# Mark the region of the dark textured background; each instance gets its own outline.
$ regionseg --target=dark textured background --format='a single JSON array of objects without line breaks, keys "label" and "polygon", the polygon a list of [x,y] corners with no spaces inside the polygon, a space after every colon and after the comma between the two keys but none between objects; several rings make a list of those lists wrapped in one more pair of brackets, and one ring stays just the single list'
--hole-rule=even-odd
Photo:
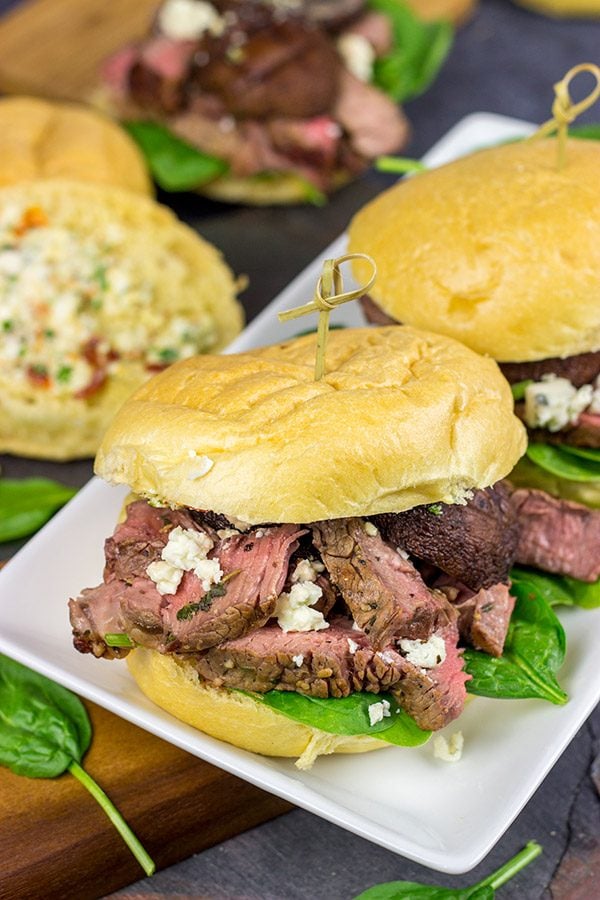
[{"label": "dark textured background", "polygon": [[[600,786],[600,764],[593,765],[600,751],[600,710],[596,710],[519,818],[480,867],[469,875],[457,878],[439,876],[300,810],[219,845],[117,895],[122,898],[165,897],[229,900],[346,900],[378,881],[405,879],[442,883],[457,887],[482,878],[534,837],[544,845],[544,855],[501,892],[501,898],[592,900],[600,897],[600,803],[593,775]],[[439,80],[425,96],[407,105],[414,136],[405,154],[418,157],[462,117],[476,111],[491,111],[541,122],[548,118],[553,95],[551,87],[571,66],[583,61],[600,62],[600,21],[553,21],[521,9],[504,0],[485,0],[471,22],[461,30]],[[251,284],[242,298],[250,319],[343,229],[353,212],[393,180],[386,176],[371,173],[335,196],[326,208],[252,209],[220,206],[191,195],[167,199],[180,215],[223,251],[234,271],[248,274]],[[91,474],[91,463],[53,464],[29,462],[6,457],[1,459],[5,475],[47,474],[81,486]],[[506,759],[506,780],[497,786],[498,796],[510,790],[510,759]],[[582,121],[600,121],[600,107],[585,114]],[[1,555],[8,556],[16,548],[5,545]],[[0,0],[0,11],[16,4]],[[489,796],[490,812],[496,797]]]}]

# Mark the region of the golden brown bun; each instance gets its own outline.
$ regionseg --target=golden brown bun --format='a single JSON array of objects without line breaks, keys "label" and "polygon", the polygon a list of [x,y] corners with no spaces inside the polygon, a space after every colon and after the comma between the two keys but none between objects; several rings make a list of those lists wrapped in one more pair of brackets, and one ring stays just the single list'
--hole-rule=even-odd
[{"label": "golden brown bun", "polygon": [[156,704],[182,721],[214,737],[246,750],[269,756],[288,757],[300,757],[298,764],[300,768],[308,768],[318,755],[334,753],[357,753],[386,748],[386,742],[367,736],[338,736],[296,722],[260,703],[247,694],[214,687],[201,682],[195,669],[190,663],[150,650],[138,648],[127,656],[128,667],[141,690]]},{"label": "golden brown bun", "polygon": [[[46,213],[50,223],[70,229],[83,239],[97,237],[105,228],[117,226],[122,234],[119,249],[137,277],[153,286],[151,306],[142,313],[123,307],[123,324],[131,325],[131,315],[137,323],[145,315],[152,316],[152,329],[159,331],[176,315],[195,323],[206,319],[214,330],[214,351],[223,348],[239,333],[242,323],[242,311],[235,298],[236,287],[231,273],[218,251],[177,219],[170,210],[150,200],[118,188],[57,180],[34,182],[0,189],[0,209],[14,205],[39,207]],[[8,363],[0,357],[0,451],[41,458],[63,460],[93,455],[111,418],[122,403],[151,374],[140,362],[124,359],[118,362],[103,387],[87,399],[55,395],[14,377]],[[112,316],[101,327],[117,332],[122,324],[118,316]],[[99,337],[109,334],[100,330]]]},{"label": "golden brown bun", "polygon": [[465,490],[490,485],[507,474],[525,450],[525,430],[512,411],[512,394],[495,363],[446,338],[392,325],[386,328],[348,329],[329,334],[326,374],[321,382],[314,382],[315,335],[238,355],[197,357],[175,365],[146,384],[125,404],[106,433],[96,460],[96,472],[110,482],[127,484],[138,494],[168,504],[210,509],[249,523],[278,522],[308,522],[328,518],[398,511],[429,502],[462,500]]},{"label": "golden brown bun", "polygon": [[0,98],[0,186],[38,179],[59,177],[118,186],[146,195],[152,195],[152,184],[142,155],[133,141],[115,122],[97,111],[73,104],[53,102],[29,97]]},{"label": "golden brown bun", "polygon": [[600,16],[600,4],[599,0],[515,0],[521,5],[550,16],[559,17],[596,17]]},{"label": "golden brown bun", "polygon": [[454,24],[461,24],[471,17],[477,4],[477,0],[407,0],[408,6],[424,21],[435,21],[444,20],[452,22]]},{"label": "golden brown bun", "polygon": [[[560,171],[556,166],[557,144],[552,140],[521,142],[482,151],[399,183],[367,205],[355,217],[350,228],[350,250],[369,253],[378,265],[378,279],[370,294],[386,313],[405,323],[442,332],[499,361],[529,361],[552,357],[564,357],[600,349],[600,192],[597,187],[600,168],[600,143],[576,139],[568,142],[567,163]],[[356,272],[360,279],[362,265],[356,264]]]}]

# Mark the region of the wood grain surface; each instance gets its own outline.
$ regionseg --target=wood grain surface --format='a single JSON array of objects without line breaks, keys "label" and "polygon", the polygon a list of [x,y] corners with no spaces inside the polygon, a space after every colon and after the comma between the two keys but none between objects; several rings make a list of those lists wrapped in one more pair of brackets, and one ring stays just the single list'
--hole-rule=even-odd
[{"label": "wood grain surface", "polygon": [[97,84],[99,67],[110,54],[130,41],[138,39],[147,32],[157,0],[57,0],[28,0],[5,15],[0,23],[0,91],[13,94],[17,93],[73,100],[87,99]]},{"label": "wood grain surface", "polygon": [[[95,737],[83,764],[116,805],[159,867],[164,867],[291,809],[290,805],[218,769],[132,725],[93,704],[86,704],[92,719]],[[5,900],[59,899],[98,898],[139,878],[143,872],[96,802],[74,777],[68,774],[56,779],[26,779],[0,767],[0,899]]]}]

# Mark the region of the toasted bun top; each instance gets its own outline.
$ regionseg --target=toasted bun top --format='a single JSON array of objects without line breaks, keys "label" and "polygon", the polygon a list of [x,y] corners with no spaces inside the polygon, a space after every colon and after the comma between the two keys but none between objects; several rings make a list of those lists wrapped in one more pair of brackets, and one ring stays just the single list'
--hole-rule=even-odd
[{"label": "toasted bun top", "polygon": [[[391,316],[415,327],[427,327],[462,341],[471,348],[501,361],[524,361],[569,356],[600,349],[600,144],[590,140],[569,140],[565,167],[557,170],[557,141],[551,140],[520,142],[482,151],[402,182],[382,194],[357,214],[350,227],[350,250],[369,253],[378,265],[378,280],[370,295]],[[361,264],[356,265],[357,274],[361,277]]]},{"label": "toasted bun top", "polygon": [[0,98],[0,186],[38,179],[59,177],[119,186],[145,195],[152,194],[152,186],[145,161],[135,143],[121,127],[102,113],[76,104],[53,102],[31,97]]},{"label": "toasted bun top", "polygon": [[326,374],[320,382],[314,382],[315,335],[238,355],[197,357],[176,364],[141,387],[121,409],[106,433],[96,460],[96,472],[111,482],[127,484],[137,493],[162,503],[209,509],[249,523],[278,522],[309,522],[321,519],[398,511],[429,502],[461,500],[468,489],[488,486],[508,474],[526,447],[524,428],[512,413],[512,394],[495,363],[446,338],[408,328],[394,327],[332,331],[328,341]]}]

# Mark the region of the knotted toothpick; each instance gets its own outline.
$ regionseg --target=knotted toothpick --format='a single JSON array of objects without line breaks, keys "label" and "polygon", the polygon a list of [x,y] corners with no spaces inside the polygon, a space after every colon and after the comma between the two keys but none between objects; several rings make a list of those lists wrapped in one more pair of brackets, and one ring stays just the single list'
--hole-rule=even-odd
[{"label": "knotted toothpick", "polygon": [[[325,260],[323,266],[321,275],[317,283],[313,300],[302,306],[280,313],[279,317],[280,321],[285,322],[298,318],[313,312],[319,312],[315,369],[315,381],[322,380],[325,368],[325,355],[329,324],[329,320],[331,311],[346,302],[357,299],[367,293],[374,284],[376,277],[376,265],[373,259],[365,253],[351,253],[332,259]],[[372,273],[367,283],[355,289],[343,292],[343,278],[340,267],[343,263],[360,258],[370,265]]]},{"label": "knotted toothpick", "polygon": [[[557,133],[558,147],[557,165],[559,169],[563,167],[566,161],[566,143],[568,135],[568,126],[584,111],[593,105],[600,97],[600,67],[592,63],[582,63],[571,68],[562,79],[553,86],[555,97],[552,107],[552,118],[540,126],[530,139],[535,139],[548,136]],[[569,91],[570,84],[576,76],[583,72],[588,72],[596,78],[596,86],[587,96],[577,103],[573,103]]]}]

